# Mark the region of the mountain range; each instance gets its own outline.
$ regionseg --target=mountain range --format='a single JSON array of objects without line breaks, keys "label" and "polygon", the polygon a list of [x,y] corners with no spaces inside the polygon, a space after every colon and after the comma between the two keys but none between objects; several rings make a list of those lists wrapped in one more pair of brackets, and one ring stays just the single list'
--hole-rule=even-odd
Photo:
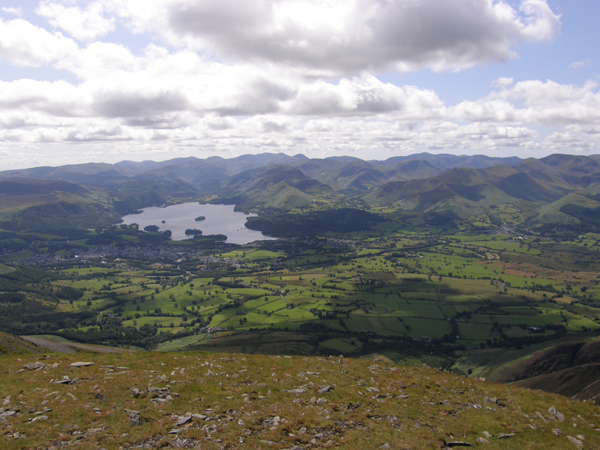
[{"label": "mountain range", "polygon": [[40,217],[55,227],[107,225],[142,207],[161,205],[170,201],[199,200],[235,204],[242,209],[270,207],[284,211],[307,206],[323,196],[334,196],[373,205],[392,206],[401,210],[421,213],[428,221],[444,223],[482,217],[497,225],[505,222],[500,211],[508,205],[520,211],[523,221],[548,226],[596,226],[600,224],[600,155],[580,156],[556,154],[540,159],[496,158],[481,156],[432,155],[427,153],[393,157],[384,161],[366,161],[351,157],[310,159],[305,156],[266,153],[226,159],[218,157],[201,158],[179,158],[161,162],[147,161],[140,162],[124,161],[116,164],[96,163],[15,170],[0,172],[0,227],[34,229],[30,217]]}]

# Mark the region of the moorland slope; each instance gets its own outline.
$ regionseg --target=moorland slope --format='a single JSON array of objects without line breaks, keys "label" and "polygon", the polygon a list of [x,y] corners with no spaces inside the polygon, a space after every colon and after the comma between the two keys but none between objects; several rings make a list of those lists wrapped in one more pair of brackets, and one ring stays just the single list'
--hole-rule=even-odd
[{"label": "moorland slope", "polygon": [[132,354],[93,354],[26,356],[0,356],[1,386],[0,425],[3,430],[0,440],[3,449],[90,448],[302,449],[315,448],[372,449],[424,449],[474,446],[492,449],[549,449],[598,448],[600,444],[599,414],[596,406],[552,394],[470,379],[427,368],[398,367],[381,360],[352,360],[341,357],[319,358],[195,353],[161,354],[140,352]]}]

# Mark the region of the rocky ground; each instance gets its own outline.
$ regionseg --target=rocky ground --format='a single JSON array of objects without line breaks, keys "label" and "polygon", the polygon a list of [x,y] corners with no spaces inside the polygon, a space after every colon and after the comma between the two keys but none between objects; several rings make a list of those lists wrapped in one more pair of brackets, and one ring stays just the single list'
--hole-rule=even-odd
[{"label": "rocky ground", "polygon": [[304,449],[327,448],[370,449],[425,449],[473,446],[489,449],[555,449],[600,448],[600,409],[591,403],[578,402],[557,395],[470,379],[433,369],[394,366],[384,361],[249,355],[228,355],[197,353],[160,354],[138,352],[129,354],[61,354],[0,356],[0,448],[5,449],[48,449],[71,448],[97,449],[174,448],[213,449]]}]

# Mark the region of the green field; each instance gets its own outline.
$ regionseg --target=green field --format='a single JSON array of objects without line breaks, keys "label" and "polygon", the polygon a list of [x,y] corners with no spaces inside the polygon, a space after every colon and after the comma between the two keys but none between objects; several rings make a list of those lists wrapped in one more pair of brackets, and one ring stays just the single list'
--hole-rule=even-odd
[{"label": "green field", "polygon": [[[458,233],[440,236],[439,230],[415,228],[374,237],[368,233],[353,234],[353,246],[336,248],[327,243],[303,245],[297,241],[275,241],[224,250],[205,250],[202,257],[213,258],[206,264],[181,259],[178,263],[145,263],[135,260],[80,264],[72,261],[39,278],[19,266],[0,265],[0,277],[25,277],[21,283],[26,301],[38,301],[49,312],[59,312],[79,317],[51,330],[68,339],[116,345],[129,345],[166,351],[175,349],[230,348],[240,351],[275,351],[273,345],[263,342],[266,335],[281,332],[303,337],[294,348],[298,353],[333,352],[358,355],[380,349],[415,360],[411,352],[427,354],[483,348],[510,348],[534,344],[543,339],[600,330],[600,288],[597,283],[599,268],[590,249],[599,239],[590,233],[561,245],[506,235]],[[242,335],[241,344],[232,344],[231,333]],[[32,334],[50,334],[41,327]]]}]

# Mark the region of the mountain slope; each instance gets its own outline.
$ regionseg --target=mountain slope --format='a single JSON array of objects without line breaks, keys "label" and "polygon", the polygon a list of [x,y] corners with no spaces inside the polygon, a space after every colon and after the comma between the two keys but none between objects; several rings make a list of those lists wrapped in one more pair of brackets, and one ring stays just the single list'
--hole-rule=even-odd
[{"label": "mountain slope", "polygon": [[591,157],[569,155],[555,154],[544,158],[538,159],[530,158],[518,164],[515,168],[519,171],[527,174],[531,177],[564,194],[566,194],[576,189],[585,188],[593,184],[600,182],[600,162]]},{"label": "mountain slope", "polygon": [[448,170],[456,168],[471,168],[480,169],[502,164],[514,166],[523,160],[517,157],[490,157],[482,155],[475,155],[471,156],[465,155],[439,154],[421,153],[419,154],[413,154],[405,156],[398,156],[392,157],[384,161],[369,161],[374,164],[383,165],[395,164],[407,161],[416,160],[425,161],[440,169]]},{"label": "mountain slope", "polygon": [[19,337],[6,333],[0,332],[0,355],[13,354],[23,354],[32,353],[36,354],[43,353],[45,350],[28,341]]},{"label": "mountain slope", "polygon": [[283,164],[293,166],[300,164],[309,159],[305,156],[300,154],[294,156],[290,156],[283,153],[274,154],[270,153],[263,153],[255,155],[244,155],[233,158],[227,159],[215,156],[207,158],[206,161],[225,170],[228,175],[232,176],[247,170],[254,169],[266,166],[279,165]]},{"label": "mountain slope", "polygon": [[311,159],[297,167],[306,175],[330,186],[334,189],[340,191],[366,191],[374,187],[380,186],[386,182],[396,180],[407,180],[428,178],[443,173],[443,170],[437,168],[425,161],[414,160],[387,165],[378,165],[357,159],[347,161],[340,159],[329,158],[325,159]]},{"label": "mountain slope", "polygon": [[[489,209],[501,204],[512,204],[531,212],[537,208],[545,208],[548,203],[559,201],[568,192],[575,189],[574,185],[567,187],[563,181],[561,185],[557,180],[567,177],[563,172],[553,171],[554,179],[543,176],[541,180],[533,177],[540,174],[534,170],[522,171],[520,166],[499,165],[483,169],[456,168],[434,177],[418,180],[388,182],[365,196],[366,200],[380,204],[397,204],[405,209],[440,215],[449,219],[464,219],[482,214],[488,214]],[[545,211],[543,217],[555,217]],[[534,165],[528,162],[526,166],[530,168]]]},{"label": "mountain slope", "polygon": [[[3,385],[3,420],[11,438],[3,440],[3,449],[47,448],[57,442],[91,448],[260,448],[425,449],[484,445],[491,449],[574,449],[576,441],[586,448],[600,447],[596,406],[556,395],[470,379],[427,368],[393,366],[384,360],[363,360],[228,354],[182,353],[177,354],[136,353],[107,355],[89,354],[68,355],[50,354],[44,358],[0,356]],[[31,386],[48,386],[42,390]]]},{"label": "mountain slope", "polygon": [[124,177],[120,170],[113,165],[104,163],[86,163],[88,164],[69,165],[54,167],[41,167],[26,169],[4,171],[0,172],[0,179],[13,178],[32,178],[39,179],[68,181],[73,183],[94,184],[102,185],[109,180],[119,179]]},{"label": "mountain slope", "polygon": [[8,230],[31,231],[46,231],[60,229],[71,229],[77,227],[87,228],[102,225],[107,226],[118,220],[119,216],[108,203],[106,193],[100,190],[90,190],[73,183],[61,181],[18,178],[0,180],[0,227]]},{"label": "mountain slope", "polygon": [[232,177],[224,188],[223,197],[237,199],[235,204],[258,204],[285,209],[289,209],[310,204],[312,200],[311,194],[316,193],[327,192],[331,190],[328,186],[306,176],[300,170],[284,165],[268,166],[242,172]]}]

